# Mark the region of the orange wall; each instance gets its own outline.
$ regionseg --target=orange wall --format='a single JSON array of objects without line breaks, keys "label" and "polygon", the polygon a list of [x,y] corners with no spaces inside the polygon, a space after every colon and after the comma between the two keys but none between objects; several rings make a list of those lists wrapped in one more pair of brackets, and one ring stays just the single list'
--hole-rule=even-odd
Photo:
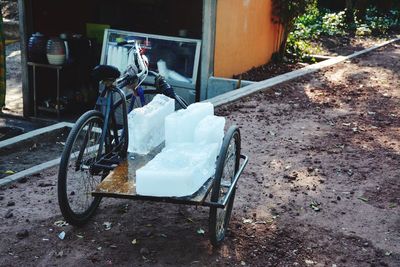
[{"label": "orange wall", "polygon": [[246,71],[255,66],[259,66],[268,62],[273,52],[277,51],[280,36],[279,27],[271,22],[271,0],[218,0],[217,5],[216,26],[215,47],[214,76],[230,78],[235,74],[239,74]]}]

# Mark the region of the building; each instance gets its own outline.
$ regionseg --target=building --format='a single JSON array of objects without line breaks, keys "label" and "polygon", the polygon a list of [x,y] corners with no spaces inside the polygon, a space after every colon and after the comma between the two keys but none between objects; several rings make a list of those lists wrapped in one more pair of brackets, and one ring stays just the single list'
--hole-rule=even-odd
[{"label": "building", "polygon": [[[114,1],[104,0],[87,0],[83,1],[73,0],[19,0],[20,16],[20,23],[22,38],[24,116],[31,116],[33,112],[33,70],[28,64],[28,52],[27,48],[29,37],[36,32],[40,32],[47,36],[57,36],[62,33],[87,35],[87,24],[109,25],[113,29],[165,36],[178,36],[201,40],[201,49],[198,72],[198,78],[194,88],[195,92],[195,100],[203,100],[235,88],[236,84],[234,80],[228,80],[235,74],[239,74],[269,61],[273,53],[278,49],[281,37],[280,27],[271,21],[271,0],[118,0]],[[54,87],[53,75],[50,71],[44,71],[36,76],[38,100],[46,98],[46,94],[50,94],[52,90],[44,87]],[[99,46],[94,52],[95,61],[100,61],[101,50]]]}]

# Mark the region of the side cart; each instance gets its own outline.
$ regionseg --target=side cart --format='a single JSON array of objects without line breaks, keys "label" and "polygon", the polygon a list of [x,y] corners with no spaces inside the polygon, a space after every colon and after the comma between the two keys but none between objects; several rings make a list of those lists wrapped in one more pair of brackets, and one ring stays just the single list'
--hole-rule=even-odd
[{"label": "side cart", "polygon": [[[209,220],[209,226],[210,240],[213,246],[217,246],[223,241],[230,218],[234,200],[237,185],[239,178],[248,162],[248,157],[241,154],[241,141],[239,129],[234,125],[226,132],[216,164],[216,171],[214,176],[209,178],[206,182],[197,192],[192,195],[184,197],[164,197],[144,196],[136,193],[136,170],[143,166],[157,155],[161,148],[146,155],[129,154],[125,161],[115,167],[111,161],[109,166],[105,166],[113,169],[95,188],[91,195],[97,199],[94,209],[96,209],[99,203],[101,198],[106,197],[172,203],[210,207]],[[79,214],[74,214],[78,217],[76,221],[72,220],[72,224],[84,224],[89,220],[93,210],[92,208],[89,215],[85,210]],[[70,204],[77,203],[76,198],[86,198],[75,191],[71,198],[75,198],[75,201],[68,200]],[[61,207],[64,217],[70,217],[65,215],[65,210]],[[65,218],[71,222],[71,219]]]}]

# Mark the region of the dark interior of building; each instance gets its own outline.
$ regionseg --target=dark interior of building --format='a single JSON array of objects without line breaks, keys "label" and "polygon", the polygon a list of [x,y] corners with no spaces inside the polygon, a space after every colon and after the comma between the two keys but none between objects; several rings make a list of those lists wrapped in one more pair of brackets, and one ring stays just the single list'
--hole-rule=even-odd
[{"label": "dark interior of building", "polygon": [[[28,39],[33,33],[40,32],[47,38],[58,37],[63,34],[68,44],[69,56],[67,63],[60,72],[61,105],[67,115],[75,113],[80,114],[83,110],[92,108],[97,94],[97,85],[93,84],[90,77],[90,70],[100,62],[101,49],[102,45],[99,39],[87,37],[87,24],[101,24],[113,29],[170,36],[178,36],[197,39],[201,39],[202,33],[202,0],[118,0],[114,1],[104,0],[93,0],[83,1],[73,0],[65,1],[43,0],[35,0],[33,1],[26,1],[27,5],[26,15]],[[47,112],[55,108],[55,104],[57,76],[54,69],[37,67],[36,72],[37,105]],[[33,68],[29,67],[29,88],[33,88]],[[31,99],[34,97],[30,89]]]}]

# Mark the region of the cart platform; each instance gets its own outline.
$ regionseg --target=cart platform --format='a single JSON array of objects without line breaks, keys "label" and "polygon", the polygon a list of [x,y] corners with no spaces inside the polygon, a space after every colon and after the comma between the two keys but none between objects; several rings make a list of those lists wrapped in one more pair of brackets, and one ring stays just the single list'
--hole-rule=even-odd
[{"label": "cart platform", "polygon": [[[161,151],[162,147],[160,147],[145,155],[133,154],[129,154],[126,160],[120,164],[112,171],[105,178],[96,188],[92,193],[93,196],[104,197],[120,198],[138,200],[142,200],[180,204],[186,204],[224,208],[224,203],[214,203],[206,200],[211,190],[214,181],[214,177],[210,177],[199,190],[192,195],[183,197],[166,197],[146,196],[137,194],[136,189],[136,170],[142,167],[151,160]],[[242,155],[240,156],[244,161],[241,165],[239,172],[236,174],[238,179],[247,163],[247,157]],[[229,186],[233,188],[236,186],[237,179],[234,179],[233,183]]]}]

